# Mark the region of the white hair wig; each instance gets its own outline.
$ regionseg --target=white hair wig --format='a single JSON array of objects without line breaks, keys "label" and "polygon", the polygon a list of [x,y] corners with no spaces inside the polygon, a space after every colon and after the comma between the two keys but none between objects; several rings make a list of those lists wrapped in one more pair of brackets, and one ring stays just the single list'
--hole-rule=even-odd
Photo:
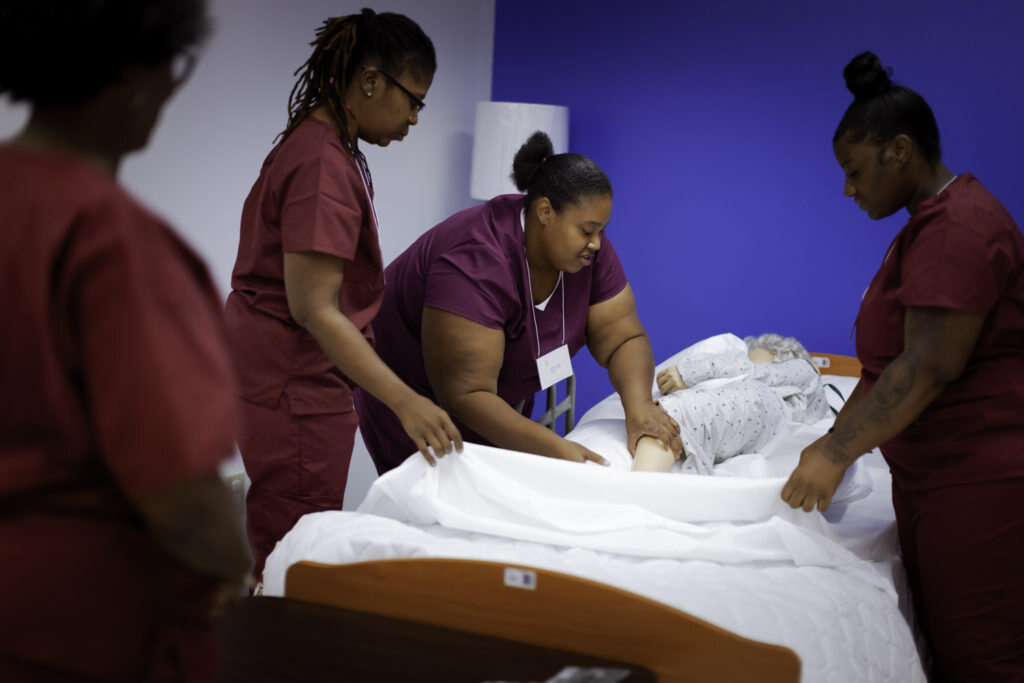
[{"label": "white hair wig", "polygon": [[810,361],[810,355],[802,345],[793,337],[784,337],[778,334],[767,333],[759,336],[749,336],[744,339],[749,351],[759,348],[769,351],[773,356],[775,362],[783,362],[795,359],[802,359]]}]

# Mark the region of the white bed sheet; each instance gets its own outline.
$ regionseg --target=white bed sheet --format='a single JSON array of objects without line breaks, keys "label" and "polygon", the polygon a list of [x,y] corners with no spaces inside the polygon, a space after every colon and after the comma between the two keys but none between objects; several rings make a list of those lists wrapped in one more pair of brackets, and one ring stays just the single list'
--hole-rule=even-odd
[{"label": "white bed sheet", "polygon": [[[790,425],[759,453],[739,456],[717,468],[715,477],[630,472],[617,398],[612,396],[587,413],[571,435],[612,460],[612,468],[571,463],[468,444],[462,453],[443,458],[435,469],[416,456],[375,482],[357,512],[329,512],[304,516],[268,558],[264,579],[264,594],[283,595],[286,567],[299,560],[342,563],[409,557],[445,557],[491,560],[564,572],[607,583],[670,605],[746,637],[792,648],[802,660],[804,681],[925,681],[912,634],[898,605],[903,597],[887,470],[876,453],[864,457],[852,468],[827,515],[790,510],[780,499],[781,488],[802,447],[826,430],[830,419],[814,425]],[[835,378],[836,383],[852,388],[849,378]]]}]

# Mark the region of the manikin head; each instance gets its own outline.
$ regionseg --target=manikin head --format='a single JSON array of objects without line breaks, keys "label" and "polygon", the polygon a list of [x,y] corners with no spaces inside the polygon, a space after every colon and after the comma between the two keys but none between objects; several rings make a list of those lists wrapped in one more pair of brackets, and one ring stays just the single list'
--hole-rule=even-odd
[{"label": "manikin head", "polygon": [[793,337],[784,337],[777,334],[767,333],[759,336],[749,336],[744,339],[748,349],[748,356],[752,362],[783,362],[795,359],[802,359],[810,361],[810,355],[800,343]]}]

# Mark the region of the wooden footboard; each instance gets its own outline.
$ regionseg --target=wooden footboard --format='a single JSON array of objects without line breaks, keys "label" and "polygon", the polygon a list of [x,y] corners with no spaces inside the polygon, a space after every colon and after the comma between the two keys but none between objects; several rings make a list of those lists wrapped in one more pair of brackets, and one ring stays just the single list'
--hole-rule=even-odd
[{"label": "wooden footboard", "polygon": [[749,640],[655,601],[607,585],[560,573],[484,561],[431,558],[427,559],[401,559],[340,565],[300,562],[289,568],[286,578],[285,597],[349,609],[631,663],[651,669],[661,682],[728,682],[795,683],[800,680],[800,660],[789,648]]}]

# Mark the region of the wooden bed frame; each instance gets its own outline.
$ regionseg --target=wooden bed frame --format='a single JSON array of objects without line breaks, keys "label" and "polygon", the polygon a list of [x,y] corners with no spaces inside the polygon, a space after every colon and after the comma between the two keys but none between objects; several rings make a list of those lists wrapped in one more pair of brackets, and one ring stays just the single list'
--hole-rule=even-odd
[{"label": "wooden bed frame", "polygon": [[[290,567],[286,575],[285,598],[407,621],[614,660],[648,669],[663,683],[731,682],[794,683],[800,680],[801,662],[793,650],[744,638],[668,606],[618,588],[558,572],[486,561],[431,558],[427,559],[401,559],[339,565],[299,562]],[[814,362],[824,374],[859,376],[860,365],[855,358],[832,354],[811,354]]]},{"label": "wooden bed frame", "polygon": [[843,376],[856,377],[860,376],[862,366],[857,358],[849,356],[836,354],[811,353],[811,359],[814,364],[822,374],[829,374]]},{"label": "wooden bed frame", "polygon": [[484,635],[635,664],[652,671],[660,682],[727,682],[796,683],[800,678],[800,660],[792,650],[743,638],[661,603],[598,582],[540,569],[474,560],[432,559],[401,559],[341,565],[298,562],[286,574],[285,597]]}]

